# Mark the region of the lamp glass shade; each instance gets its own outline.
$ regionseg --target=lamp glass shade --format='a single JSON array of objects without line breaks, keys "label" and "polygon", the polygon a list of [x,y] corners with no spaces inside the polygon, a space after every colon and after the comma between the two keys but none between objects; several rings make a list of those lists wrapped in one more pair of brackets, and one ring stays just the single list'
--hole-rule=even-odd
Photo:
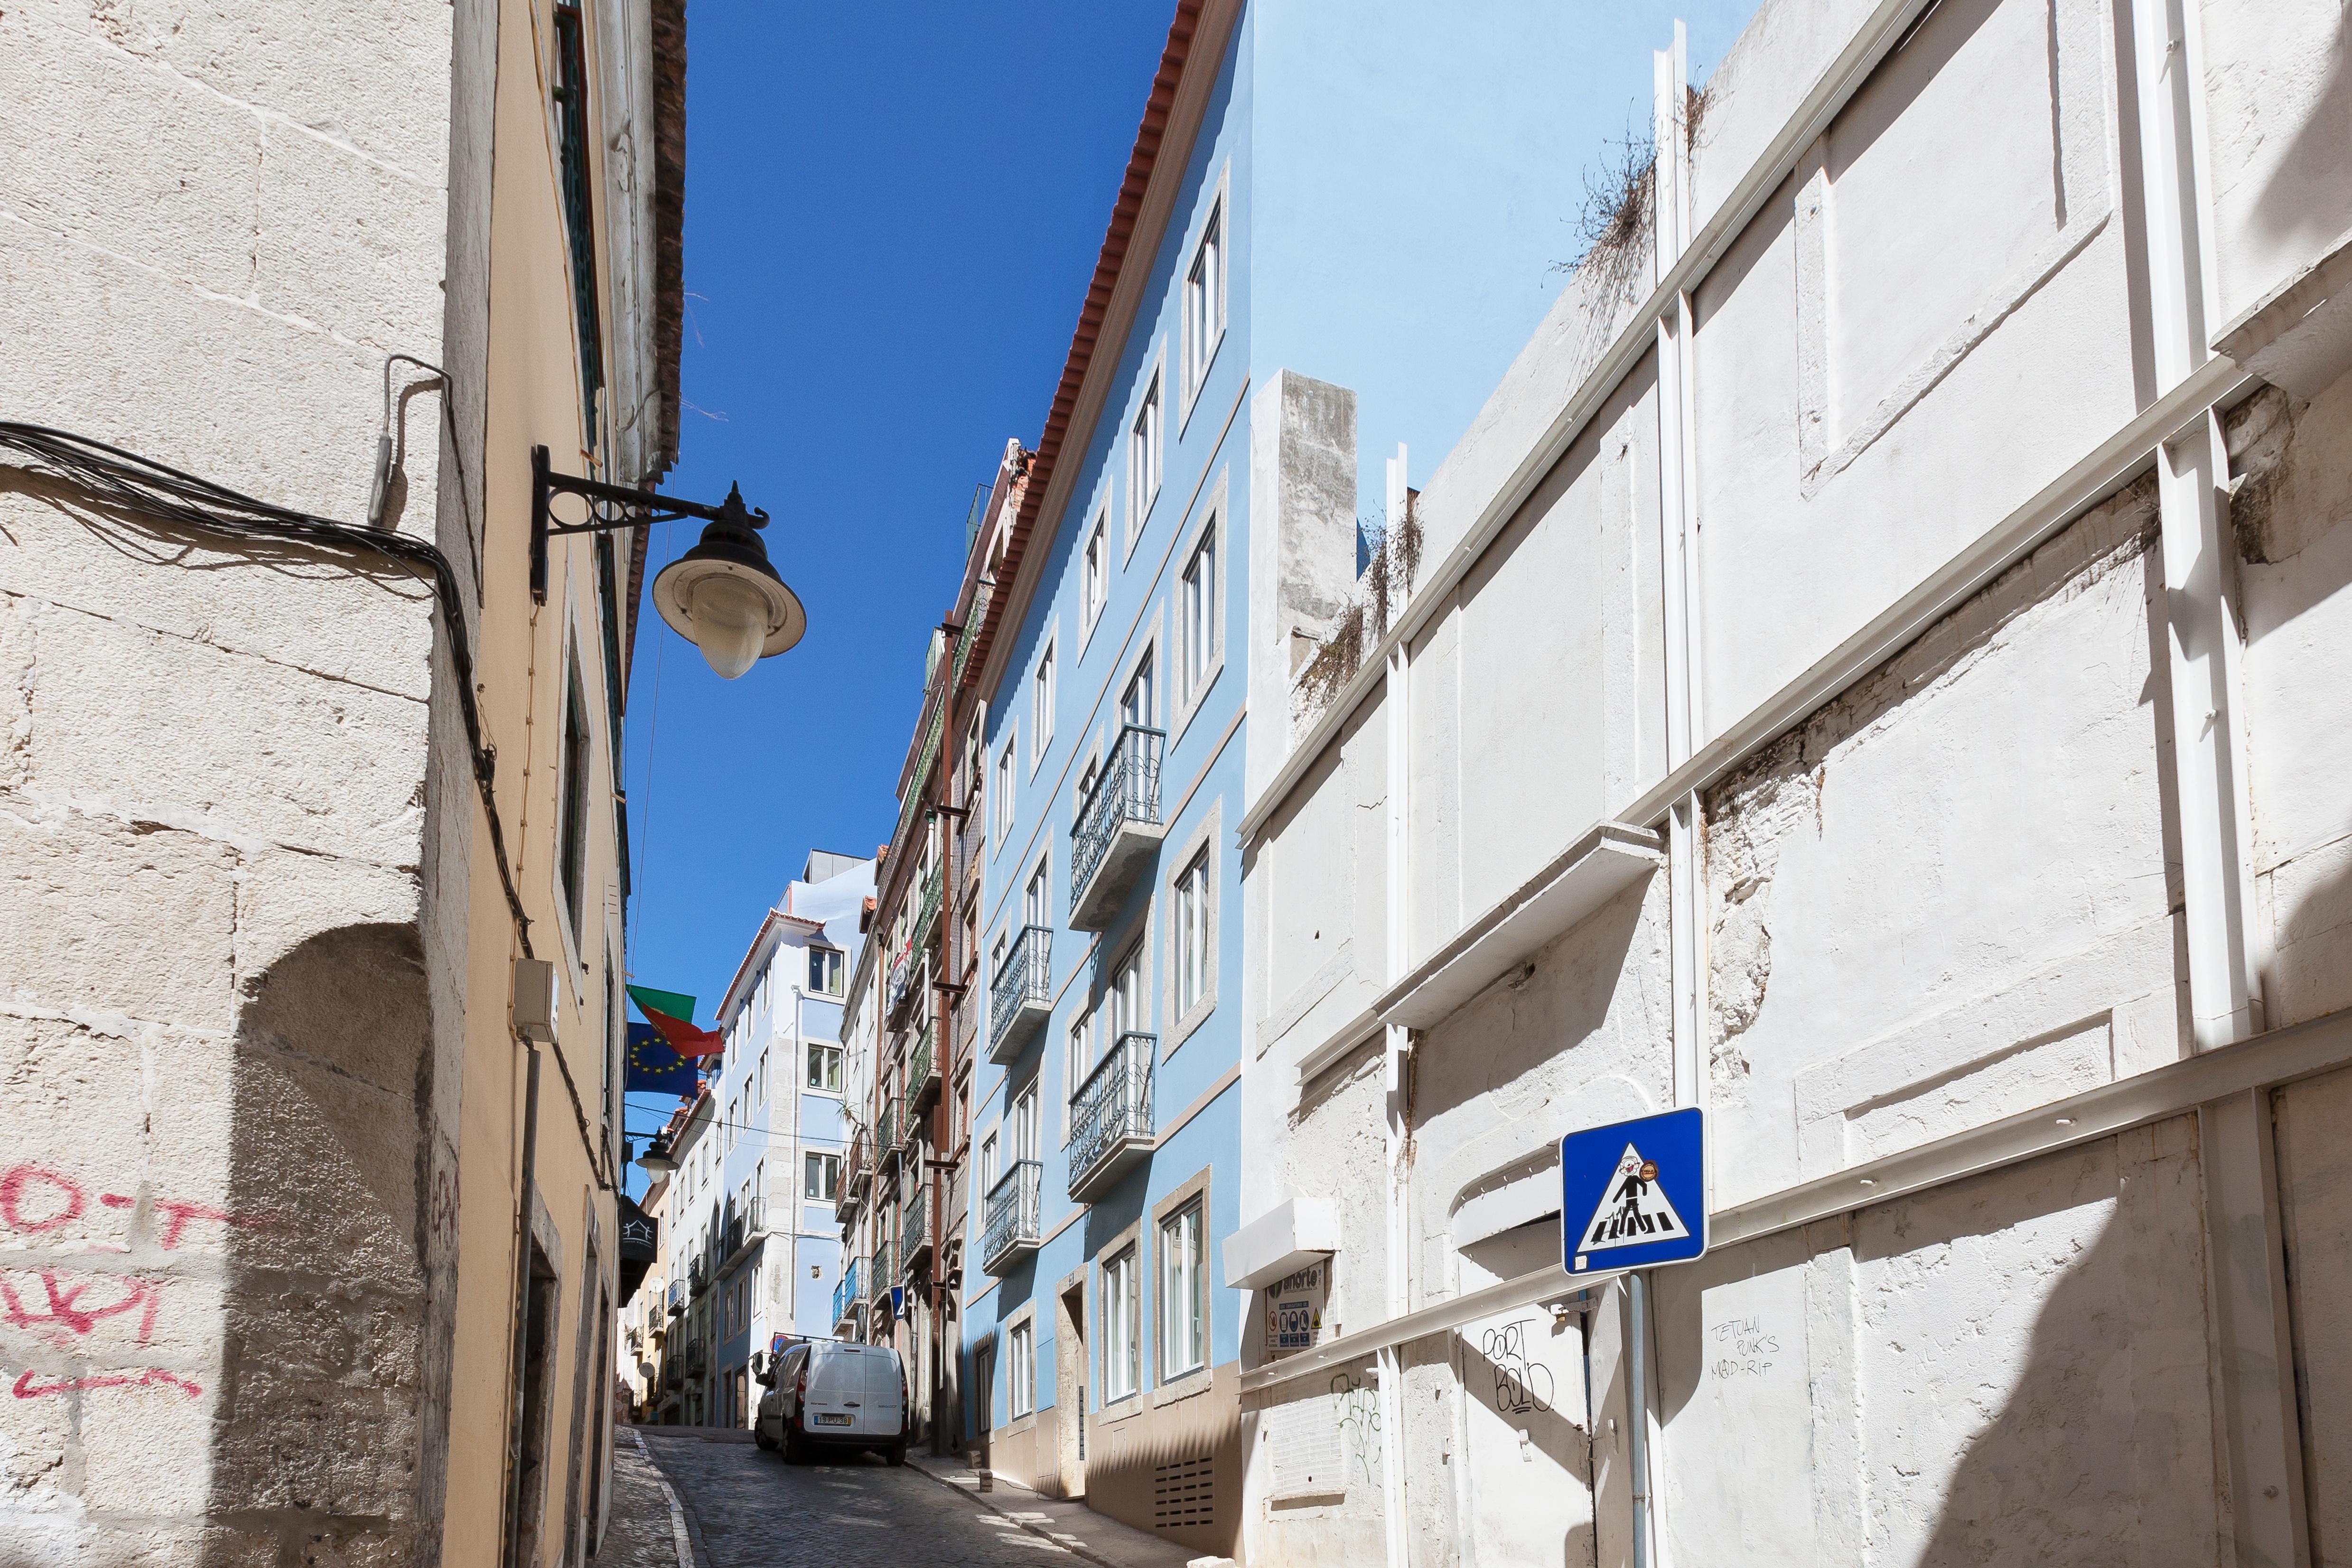
[{"label": "lamp glass shade", "polygon": [[636,1163],[650,1177],[658,1178],[672,1173],[677,1168],[666,1145],[656,1142],[651,1144]]},{"label": "lamp glass shade", "polygon": [[712,669],[723,679],[733,679],[744,674],[761,656],[769,628],[770,616],[766,598],[753,584],[740,576],[723,573],[706,575],[693,584],[688,611],[696,630],[695,640]]}]

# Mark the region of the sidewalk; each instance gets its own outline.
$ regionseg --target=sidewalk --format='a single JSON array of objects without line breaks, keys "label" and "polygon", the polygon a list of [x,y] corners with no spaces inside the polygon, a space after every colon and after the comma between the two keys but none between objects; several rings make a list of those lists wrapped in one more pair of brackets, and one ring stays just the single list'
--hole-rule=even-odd
[{"label": "sidewalk", "polygon": [[616,1426],[613,1453],[613,1493],[608,1528],[596,1557],[601,1568],[693,1568],[693,1556],[686,1541],[683,1517],[674,1505],[672,1491],[657,1467],[652,1463],[632,1426]]},{"label": "sidewalk", "polygon": [[951,1486],[1015,1523],[1062,1546],[1102,1568],[1187,1568],[1191,1563],[1223,1564],[1231,1560],[1200,1554],[1096,1512],[1081,1501],[1050,1498],[998,1473],[989,1493],[978,1491],[978,1474],[961,1458],[908,1451],[906,1462],[943,1484]]}]

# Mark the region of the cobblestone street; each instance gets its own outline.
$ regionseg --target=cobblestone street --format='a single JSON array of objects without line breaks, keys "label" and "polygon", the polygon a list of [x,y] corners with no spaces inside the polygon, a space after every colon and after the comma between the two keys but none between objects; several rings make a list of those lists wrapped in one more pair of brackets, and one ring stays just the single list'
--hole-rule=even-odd
[{"label": "cobblestone street", "polygon": [[[856,1455],[811,1465],[792,1466],[733,1435],[711,1438],[694,1429],[635,1427],[688,1511],[698,1568],[995,1568],[1044,1562],[1077,1564],[1078,1556],[978,1504],[912,1465],[894,1469],[874,1456]],[[676,1558],[656,1555],[649,1543],[667,1544],[667,1505],[655,1483],[649,1506],[658,1517],[632,1521],[628,1539],[646,1555],[622,1559],[628,1568],[670,1568]],[[647,1493],[643,1488],[615,1493],[643,1515]],[[615,1452],[635,1456],[625,1435]]]}]

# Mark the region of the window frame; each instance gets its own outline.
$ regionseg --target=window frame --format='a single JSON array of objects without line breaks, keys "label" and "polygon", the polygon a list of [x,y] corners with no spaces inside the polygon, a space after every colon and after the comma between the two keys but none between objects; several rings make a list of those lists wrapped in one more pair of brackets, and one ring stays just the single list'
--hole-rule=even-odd
[{"label": "window frame", "polygon": [[838,998],[845,993],[845,954],[842,950],[828,943],[812,942],[806,945],[809,994]]},{"label": "window frame", "polygon": [[[1160,1051],[1163,1061],[1180,1048],[1217,1007],[1220,987],[1223,879],[1223,800],[1214,802],[1163,863],[1174,868],[1165,877],[1167,922],[1165,1016],[1170,1020]],[[1199,993],[1186,1001],[1183,973],[1186,911],[1182,883],[1196,868],[1203,871],[1200,933],[1202,962]]]},{"label": "window frame", "polygon": [[[1157,1286],[1155,1318],[1160,1343],[1158,1379],[1162,1385],[1205,1370],[1208,1363],[1205,1211],[1205,1193],[1181,1204],[1174,1212],[1156,1220]],[[1189,1280],[1180,1279],[1175,1269],[1180,1260],[1189,1264]],[[1189,1222],[1189,1242],[1180,1243],[1174,1233]],[[1187,1344],[1180,1343],[1179,1330],[1189,1330]],[[1192,1358],[1179,1365],[1177,1359],[1180,1350]],[[1176,1292],[1181,1284],[1186,1291],[1180,1304]]]},{"label": "window frame", "polygon": [[1130,557],[1144,532],[1165,477],[1168,412],[1165,341],[1160,343],[1138,384],[1138,394],[1124,426],[1128,497],[1128,518],[1122,563]]},{"label": "window frame", "polygon": [[1035,1414],[1036,1377],[1034,1342],[1034,1320],[1031,1317],[1008,1327],[1006,1363],[1008,1418],[1017,1420]]},{"label": "window frame", "polygon": [[805,1041],[804,1075],[807,1080],[803,1087],[807,1091],[841,1095],[845,1052],[843,1046],[831,1042],[811,1039]]},{"label": "window frame", "polygon": [[[1101,1317],[1099,1384],[1103,1406],[1139,1397],[1142,1392],[1142,1338],[1139,1239],[1130,1238],[1100,1265],[1102,1279],[1098,1295]],[[1114,1365],[1125,1375],[1123,1387],[1113,1381]]]},{"label": "window frame", "polygon": [[[803,1153],[803,1202],[811,1204],[835,1202],[839,1191],[840,1156],[826,1152],[811,1150]],[[815,1184],[820,1190],[814,1192],[809,1191],[812,1176],[817,1178]]]},{"label": "window frame", "polygon": [[[1232,254],[1228,165],[1221,169],[1181,277],[1179,308],[1181,335],[1181,403],[1178,434],[1181,437],[1225,336]],[[1206,312],[1195,314],[1195,275],[1202,270],[1203,254],[1213,245],[1214,296]]]},{"label": "window frame", "polygon": [[1055,735],[1055,710],[1058,699],[1057,636],[1050,630],[1044,639],[1037,659],[1032,668],[1030,684],[1032,715],[1031,773],[1033,779],[1050,752]]},{"label": "window frame", "polygon": [[1080,554],[1081,653],[1107,607],[1108,595],[1109,555],[1108,526],[1111,508],[1108,491],[1097,502]]},{"label": "window frame", "polygon": [[[1171,747],[1182,738],[1223,672],[1226,658],[1225,625],[1232,609],[1229,596],[1231,541],[1227,522],[1228,469],[1221,469],[1210,489],[1201,522],[1181,556],[1170,597],[1171,648],[1174,677],[1165,727]],[[1198,668],[1192,667],[1184,595],[1188,573],[1204,550],[1211,552],[1213,572],[1209,586],[1208,645]]]},{"label": "window frame", "polygon": [[1014,798],[1018,783],[1017,773],[1018,733],[1016,721],[1007,719],[1005,739],[996,759],[996,794],[993,820],[999,853],[1009,839],[1013,826]]}]

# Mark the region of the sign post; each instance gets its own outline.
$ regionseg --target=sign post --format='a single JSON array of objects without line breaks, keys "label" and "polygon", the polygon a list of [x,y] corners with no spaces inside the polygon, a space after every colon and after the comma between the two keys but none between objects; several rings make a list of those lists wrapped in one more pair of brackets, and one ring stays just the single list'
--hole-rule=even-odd
[{"label": "sign post", "polygon": [[1624,1270],[1693,1260],[1706,1251],[1706,1141],[1702,1110],[1687,1108],[1568,1134],[1561,1141],[1563,1268],[1571,1274]]}]

